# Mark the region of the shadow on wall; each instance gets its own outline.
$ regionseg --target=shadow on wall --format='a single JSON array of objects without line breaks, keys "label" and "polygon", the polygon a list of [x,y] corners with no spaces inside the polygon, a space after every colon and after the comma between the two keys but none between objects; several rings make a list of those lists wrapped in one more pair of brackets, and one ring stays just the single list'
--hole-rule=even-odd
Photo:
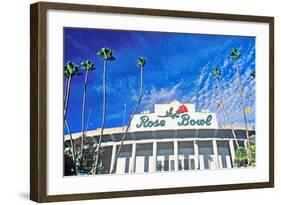
[{"label": "shadow on wall", "polygon": [[20,192],[22,193],[18,193],[18,196],[23,199],[28,200],[30,199],[30,194],[25,192]]}]

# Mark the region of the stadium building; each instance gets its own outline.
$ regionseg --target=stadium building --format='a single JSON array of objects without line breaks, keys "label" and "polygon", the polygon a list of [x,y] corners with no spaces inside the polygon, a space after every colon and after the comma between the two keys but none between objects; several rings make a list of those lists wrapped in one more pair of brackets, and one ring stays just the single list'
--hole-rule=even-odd
[{"label": "stadium building", "polygon": [[[136,114],[133,119],[127,136],[122,147],[120,154],[117,161],[116,174],[129,173],[158,172],[212,169],[230,168],[234,167],[235,151],[237,147],[232,133],[231,126],[227,125],[223,126],[218,125],[216,114],[212,113],[207,110],[203,110],[200,112],[196,112],[194,104],[187,103],[183,104],[177,101],[165,104],[154,104],[154,113],[144,112],[140,114]],[[121,140],[126,127],[106,128],[102,139],[103,154],[102,161],[106,173],[110,173]],[[233,125],[238,140],[239,146],[246,146],[246,135],[244,126]],[[99,138],[100,133],[100,129],[87,132],[87,137]],[[249,126],[249,136],[255,136],[255,130]],[[75,140],[80,137],[82,133],[71,134]],[[66,136],[66,140],[69,140],[69,136]]]}]

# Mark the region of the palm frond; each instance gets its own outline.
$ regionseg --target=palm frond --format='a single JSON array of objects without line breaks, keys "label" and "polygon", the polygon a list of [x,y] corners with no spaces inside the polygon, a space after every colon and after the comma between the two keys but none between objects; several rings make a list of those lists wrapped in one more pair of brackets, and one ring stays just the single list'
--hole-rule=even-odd
[{"label": "palm frond", "polygon": [[256,71],[252,71],[250,75],[251,77],[255,79],[256,75]]},{"label": "palm frond", "polygon": [[137,66],[143,68],[144,67],[146,63],[146,59],[143,57],[139,57],[137,60]]},{"label": "palm frond", "polygon": [[66,65],[64,65],[64,75],[67,77],[71,77],[75,75],[79,72],[79,66],[72,62],[73,61],[68,61]]},{"label": "palm frond", "polygon": [[90,60],[86,60],[86,61],[81,62],[81,65],[84,70],[87,71],[87,70],[92,71],[96,68],[95,67],[94,62],[93,64]]},{"label": "palm frond", "polygon": [[215,69],[214,67],[213,74],[215,77],[216,78],[218,78],[219,80],[221,73],[221,72],[220,68],[216,67]]},{"label": "palm frond", "polygon": [[241,55],[241,54],[237,48],[233,48],[230,53],[229,58],[232,59],[238,59]]},{"label": "palm frond", "polygon": [[107,61],[112,61],[116,60],[116,56],[115,58],[114,53],[112,49],[108,48],[101,48],[97,53],[97,55]]}]

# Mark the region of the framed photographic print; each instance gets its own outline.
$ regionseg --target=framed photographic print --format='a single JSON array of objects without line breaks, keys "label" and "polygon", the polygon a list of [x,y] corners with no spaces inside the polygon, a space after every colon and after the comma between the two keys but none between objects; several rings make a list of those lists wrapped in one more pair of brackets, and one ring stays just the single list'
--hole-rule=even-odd
[{"label": "framed photographic print", "polygon": [[31,65],[31,83],[30,116],[31,122],[30,183],[31,201],[44,202],[184,193],[274,187],[274,21],[273,17],[132,8],[39,2],[31,5],[30,33],[31,43],[30,57]]}]

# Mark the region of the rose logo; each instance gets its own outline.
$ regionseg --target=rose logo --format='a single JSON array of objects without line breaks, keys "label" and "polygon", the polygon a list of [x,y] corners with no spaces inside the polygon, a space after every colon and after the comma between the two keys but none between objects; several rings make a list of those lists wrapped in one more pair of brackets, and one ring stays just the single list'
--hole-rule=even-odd
[{"label": "rose logo", "polygon": [[179,114],[188,112],[188,110],[186,106],[184,105],[180,105],[176,111],[174,113],[173,111],[173,107],[170,107],[170,108],[168,111],[167,110],[165,115],[158,115],[158,117],[171,117],[173,119],[181,117],[179,115]]},{"label": "rose logo", "polygon": [[184,113],[189,111],[188,110],[186,106],[184,105],[180,105],[178,109],[179,114],[180,113]]}]

